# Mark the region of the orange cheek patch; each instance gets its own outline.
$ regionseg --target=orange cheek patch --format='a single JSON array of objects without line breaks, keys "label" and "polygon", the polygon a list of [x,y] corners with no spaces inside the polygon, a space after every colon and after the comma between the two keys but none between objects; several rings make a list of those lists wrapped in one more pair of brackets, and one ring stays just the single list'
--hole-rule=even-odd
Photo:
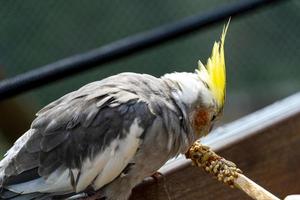
[{"label": "orange cheek patch", "polygon": [[196,112],[194,116],[194,124],[196,129],[198,129],[198,130],[207,125],[209,118],[208,112],[207,111],[199,110],[197,111]]}]

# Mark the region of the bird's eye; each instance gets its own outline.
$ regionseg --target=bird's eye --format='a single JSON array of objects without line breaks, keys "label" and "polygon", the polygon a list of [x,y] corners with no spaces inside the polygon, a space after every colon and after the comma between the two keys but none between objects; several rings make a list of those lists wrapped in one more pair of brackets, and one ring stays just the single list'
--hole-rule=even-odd
[{"label": "bird's eye", "polygon": [[211,120],[212,121],[214,121],[216,119],[216,115],[213,115],[213,116]]}]

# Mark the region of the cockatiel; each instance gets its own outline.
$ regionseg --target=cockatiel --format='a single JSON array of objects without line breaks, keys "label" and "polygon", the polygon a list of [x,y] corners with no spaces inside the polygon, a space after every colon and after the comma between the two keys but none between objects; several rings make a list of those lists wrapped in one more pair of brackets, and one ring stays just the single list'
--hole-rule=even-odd
[{"label": "cockatiel", "polygon": [[185,153],[193,142],[208,133],[215,119],[222,112],[225,98],[225,84],[226,80],[224,52],[224,42],[228,24],[223,30],[220,41],[214,44],[211,56],[205,67],[199,60],[199,68],[193,73],[171,73],[158,78],[146,74],[128,73],[123,73],[90,83],[75,91],[70,93],[51,103],[39,111],[29,130],[15,142],[14,146],[7,152],[4,158],[0,163],[0,199],[24,200],[43,199],[64,199],[79,194],[90,194],[94,191],[99,191],[103,198],[109,200],[126,200],[130,196],[132,188],[146,177],[154,173],[169,159],[181,153]]}]

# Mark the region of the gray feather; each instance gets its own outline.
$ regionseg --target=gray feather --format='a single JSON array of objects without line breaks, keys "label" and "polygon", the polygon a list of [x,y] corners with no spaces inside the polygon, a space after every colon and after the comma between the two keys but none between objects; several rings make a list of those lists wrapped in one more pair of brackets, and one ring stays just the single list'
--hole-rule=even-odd
[{"label": "gray feather", "polygon": [[46,196],[49,196],[44,194],[38,193],[33,193],[29,194],[21,195],[17,193],[12,192],[8,190],[4,189],[5,190],[0,193],[0,199],[18,200],[43,200],[51,199],[52,198]]},{"label": "gray feather", "polygon": [[[75,91],[64,96],[45,107],[37,113],[37,117],[32,123],[30,132],[18,141],[0,165],[0,175],[2,170],[6,174],[2,178],[9,179],[13,182],[22,173],[26,175],[27,170],[36,169],[36,174],[31,174],[32,177],[39,176],[46,178],[52,173],[59,168],[74,169],[81,169],[83,160],[87,158],[93,159],[98,153],[102,151],[116,139],[123,139],[129,131],[129,129],[135,119],[139,118],[139,126],[145,130],[141,137],[146,138],[148,134],[156,135],[157,133],[148,130],[152,125],[161,131],[165,130],[166,133],[175,134],[176,138],[173,142],[176,147],[173,153],[169,152],[167,156],[174,155],[180,151],[179,148],[181,144],[178,138],[185,131],[180,125],[181,112],[170,98],[170,91],[162,80],[148,75],[142,75],[131,73],[123,73],[97,82],[91,83]],[[165,148],[167,139],[161,144],[161,148]],[[162,137],[169,138],[171,135],[166,134]]]},{"label": "gray feather", "polygon": [[69,138],[70,131],[57,131],[56,132],[50,135],[47,135],[43,137],[42,138],[40,141],[40,150],[44,152],[48,152],[55,148]]}]

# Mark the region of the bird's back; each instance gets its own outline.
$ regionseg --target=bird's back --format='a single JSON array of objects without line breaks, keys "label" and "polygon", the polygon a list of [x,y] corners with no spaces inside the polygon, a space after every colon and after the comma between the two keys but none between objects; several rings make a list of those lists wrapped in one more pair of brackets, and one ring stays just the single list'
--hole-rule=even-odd
[{"label": "bird's back", "polygon": [[[153,124],[157,117],[165,118],[169,115],[176,116],[179,112],[170,99],[170,91],[162,80],[149,75],[144,75],[132,73],[123,73],[99,81],[88,84],[76,91],[72,92],[53,102],[39,111],[29,130],[21,137],[7,153],[5,157],[0,163],[0,184],[3,188],[1,192],[0,197],[6,199],[40,199],[45,196],[58,195],[82,191],[94,182],[98,183],[98,188],[104,186],[117,177],[134,157],[146,133]],[[98,174],[102,172],[111,173],[112,169],[104,171],[108,163],[120,166],[109,177],[99,178]],[[121,157],[116,161],[112,162],[112,155]],[[94,159],[98,162],[95,167],[93,163]]]}]

